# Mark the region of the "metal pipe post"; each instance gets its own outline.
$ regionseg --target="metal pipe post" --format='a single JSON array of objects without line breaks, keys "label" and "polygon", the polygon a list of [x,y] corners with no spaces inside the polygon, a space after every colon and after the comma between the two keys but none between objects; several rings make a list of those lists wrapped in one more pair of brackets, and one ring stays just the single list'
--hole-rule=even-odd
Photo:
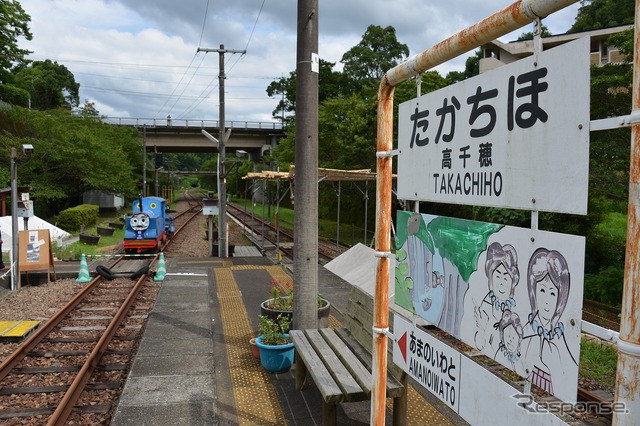
[{"label": "metal pipe post", "polygon": [[[618,343],[618,359],[614,402],[624,404],[626,413],[613,412],[613,425],[630,425],[637,424],[637,420],[640,413],[640,328],[638,312],[640,301],[640,189],[640,124],[634,124],[631,128],[631,150],[629,192],[626,253],[620,332]],[[633,89],[632,100],[632,115],[640,110],[640,23],[638,19],[640,12],[640,0],[636,0],[634,38]]]},{"label": "metal pipe post", "polygon": [[11,290],[14,291],[18,289],[20,284],[18,261],[19,258],[18,253],[18,236],[17,201],[17,155],[16,148],[11,148],[11,204],[12,226],[12,240],[11,263]]}]

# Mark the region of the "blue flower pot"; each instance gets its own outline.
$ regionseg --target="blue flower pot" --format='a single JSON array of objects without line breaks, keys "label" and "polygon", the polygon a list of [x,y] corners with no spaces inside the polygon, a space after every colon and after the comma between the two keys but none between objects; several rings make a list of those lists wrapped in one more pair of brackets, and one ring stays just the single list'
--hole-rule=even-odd
[{"label": "blue flower pot", "polygon": [[[256,346],[260,349],[260,360],[263,367],[268,371],[274,373],[279,373],[288,371],[292,366],[294,359],[294,343],[289,343],[281,345],[266,345],[262,343],[263,336],[258,336],[255,341]],[[284,337],[290,337],[287,333]]]}]

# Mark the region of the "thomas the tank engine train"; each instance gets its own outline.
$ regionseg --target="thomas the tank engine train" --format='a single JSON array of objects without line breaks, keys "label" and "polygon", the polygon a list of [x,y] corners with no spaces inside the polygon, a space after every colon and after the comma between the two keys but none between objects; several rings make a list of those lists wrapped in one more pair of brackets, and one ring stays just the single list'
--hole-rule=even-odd
[{"label": "thomas the tank engine train", "polygon": [[166,200],[160,197],[143,197],[133,202],[132,213],[126,219],[126,226],[124,240],[124,245],[125,253],[129,254],[138,253],[154,253],[162,250],[168,237],[174,232],[173,218],[167,215],[167,209]]}]

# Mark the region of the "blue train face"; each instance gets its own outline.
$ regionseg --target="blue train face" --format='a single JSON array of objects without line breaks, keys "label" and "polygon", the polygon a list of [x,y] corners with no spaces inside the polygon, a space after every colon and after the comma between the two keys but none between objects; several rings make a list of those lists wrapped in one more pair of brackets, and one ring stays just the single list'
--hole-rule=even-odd
[{"label": "blue train face", "polygon": [[145,231],[149,227],[150,221],[149,215],[145,213],[134,213],[130,218],[129,222],[132,230],[138,233]]}]

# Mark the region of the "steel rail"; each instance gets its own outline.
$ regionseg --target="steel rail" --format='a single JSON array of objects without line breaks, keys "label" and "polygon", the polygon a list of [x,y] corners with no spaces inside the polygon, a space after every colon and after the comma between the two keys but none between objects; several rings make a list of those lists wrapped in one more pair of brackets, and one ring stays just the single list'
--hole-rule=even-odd
[{"label": "steel rail", "polygon": [[61,309],[57,312],[43,325],[37,329],[9,356],[0,365],[0,380],[2,380],[13,370],[15,366],[23,360],[29,352],[43,340],[55,327],[59,325],[66,316],[85,299],[88,294],[95,289],[103,277],[97,276],[91,281],[79,292]]},{"label": "steel rail", "polygon": [[48,426],[60,425],[64,425],[85,388],[93,372],[99,363],[101,358],[118,329],[124,320],[132,305],[136,299],[149,275],[145,274],[139,278],[127,297],[116,313],[98,342],[85,362],[54,412],[49,418],[47,422]]},{"label": "steel rail", "polygon": [[196,205],[192,206],[190,205],[189,209],[181,213],[174,217],[174,220],[183,216],[185,216],[190,213],[194,213],[189,217],[187,217],[185,221],[182,223],[180,225],[174,232],[165,242],[165,244],[161,247],[161,251],[164,251],[168,247],[175,237],[179,234],[182,229],[194,219],[195,219],[202,210],[202,205]]}]

